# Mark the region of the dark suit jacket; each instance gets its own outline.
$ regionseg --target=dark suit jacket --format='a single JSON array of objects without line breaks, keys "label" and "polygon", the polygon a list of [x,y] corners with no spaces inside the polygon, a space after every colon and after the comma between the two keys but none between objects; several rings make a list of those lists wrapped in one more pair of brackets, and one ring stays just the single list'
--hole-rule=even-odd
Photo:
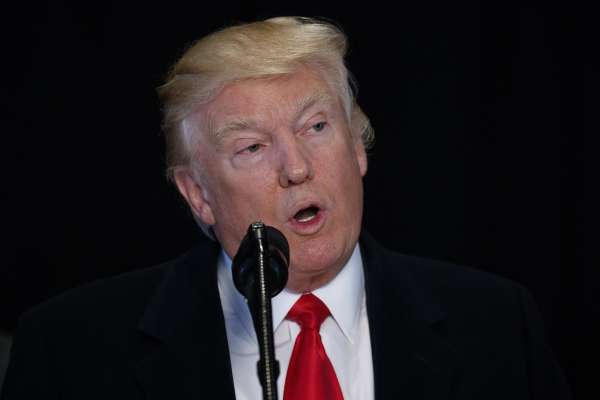
[{"label": "dark suit jacket", "polygon": [[[198,247],[174,261],[152,268],[101,281],[66,293],[35,308],[22,318],[17,334],[2,396],[3,400],[26,399],[234,399],[234,391],[224,322],[216,281],[217,246],[209,244]],[[365,268],[367,305],[371,336],[376,399],[541,399],[565,399],[569,397],[563,377],[544,339],[541,322],[529,295],[522,287],[484,273],[444,263],[400,255],[384,249],[366,235],[362,235],[361,246]]]}]

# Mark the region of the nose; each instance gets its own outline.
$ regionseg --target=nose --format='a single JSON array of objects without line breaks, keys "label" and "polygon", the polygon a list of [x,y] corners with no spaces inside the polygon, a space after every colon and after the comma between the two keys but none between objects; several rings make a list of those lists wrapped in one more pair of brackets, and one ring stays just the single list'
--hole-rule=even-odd
[{"label": "nose", "polygon": [[281,187],[287,187],[299,184],[311,179],[314,173],[308,151],[296,136],[291,136],[280,142],[279,149],[280,147],[279,155],[281,162],[279,177]]}]

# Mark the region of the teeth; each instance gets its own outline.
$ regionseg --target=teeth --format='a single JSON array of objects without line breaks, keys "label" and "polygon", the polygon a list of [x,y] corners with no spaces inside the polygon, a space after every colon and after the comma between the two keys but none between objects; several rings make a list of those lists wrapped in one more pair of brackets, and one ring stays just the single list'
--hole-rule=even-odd
[{"label": "teeth", "polygon": [[294,217],[298,222],[307,222],[311,220],[316,217],[317,211],[318,211],[316,207],[309,207],[298,212]]}]

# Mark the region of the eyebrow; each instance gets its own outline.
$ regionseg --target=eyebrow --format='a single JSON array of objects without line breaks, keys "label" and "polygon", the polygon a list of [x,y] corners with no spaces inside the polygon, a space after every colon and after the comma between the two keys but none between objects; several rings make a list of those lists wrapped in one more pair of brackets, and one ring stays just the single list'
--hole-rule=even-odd
[{"label": "eyebrow", "polygon": [[[258,129],[259,125],[257,121],[251,118],[233,118],[217,129],[210,129],[214,132],[213,134],[216,139],[221,139],[230,132],[246,130]],[[320,91],[307,96],[306,96],[297,101],[295,107],[296,111],[294,114],[294,120],[298,120],[303,113],[310,108],[319,103],[330,103],[334,101],[334,98],[325,91]]]},{"label": "eyebrow", "polygon": [[334,98],[325,91],[319,91],[303,98],[298,101],[296,105],[296,109],[298,110],[295,115],[295,120],[299,119],[300,116],[307,110],[316,104],[321,103],[325,104],[334,102]]},{"label": "eyebrow", "polygon": [[214,136],[216,139],[220,139],[228,133],[232,131],[236,131],[252,129],[257,129],[258,124],[255,120],[250,119],[236,118],[238,119],[233,119],[227,122],[216,130],[214,130]]}]

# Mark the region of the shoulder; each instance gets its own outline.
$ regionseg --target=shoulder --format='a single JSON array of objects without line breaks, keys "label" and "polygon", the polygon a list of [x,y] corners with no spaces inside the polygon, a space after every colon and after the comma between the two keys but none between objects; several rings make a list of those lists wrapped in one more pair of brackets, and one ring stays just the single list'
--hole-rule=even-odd
[{"label": "shoulder", "polygon": [[32,397],[53,392],[61,379],[56,377],[68,370],[68,376],[76,376],[80,371],[77,366],[84,365],[85,371],[97,371],[107,365],[106,360],[113,360],[113,371],[119,370],[118,359],[127,359],[127,355],[139,348],[131,345],[139,342],[134,340],[137,324],[143,314],[147,303],[169,269],[170,263],[132,272],[101,280],[70,290],[43,302],[24,313],[21,317],[15,334],[11,352],[11,358],[4,387],[18,397],[25,393]]},{"label": "shoulder", "polygon": [[449,262],[402,254],[387,249],[380,245],[371,237],[367,237],[362,239],[365,252],[366,274],[379,281],[375,283],[381,290],[392,291],[396,290],[406,293],[405,297],[417,308],[428,310],[435,309],[429,313],[439,314],[438,309],[449,315],[461,316],[465,318],[480,317],[484,319],[495,318],[501,320],[505,317],[518,318],[524,303],[531,303],[528,291],[520,284],[503,277],[478,269]]},{"label": "shoulder", "polygon": [[206,241],[199,241],[196,245],[186,252],[171,260],[151,267],[128,272],[115,276],[95,281],[67,291],[43,302],[23,314],[21,321],[33,320],[40,321],[57,321],[62,325],[72,321],[83,321],[96,324],[135,324],[141,318],[148,306],[165,285],[172,286],[170,290],[177,291],[180,286],[190,284],[191,280],[199,281],[204,280],[204,275],[198,277],[201,271],[207,271],[211,269],[209,264],[216,266],[216,259],[218,252],[218,247],[215,243]]},{"label": "shoulder", "polygon": [[378,273],[385,274],[390,277],[414,280],[418,284],[437,290],[466,289],[496,289],[501,290],[512,289],[522,286],[506,278],[472,267],[465,266],[445,261],[403,254],[388,249],[380,244],[371,236],[365,233],[361,238],[362,249],[365,254],[366,262]]},{"label": "shoulder", "polygon": [[500,323],[519,320],[522,315],[522,308],[531,301],[528,290],[521,284],[495,274],[474,268],[448,262],[395,254],[393,257],[398,261],[398,268],[405,268],[415,285],[424,297],[438,304],[447,313],[456,317],[463,317],[469,319],[476,318],[482,321],[493,319]]},{"label": "shoulder", "polygon": [[437,292],[449,291],[462,293],[479,292],[501,292],[519,290],[523,289],[522,285],[504,277],[473,267],[465,266],[450,262],[406,255],[390,252],[398,267],[403,268],[421,285]]},{"label": "shoulder", "polygon": [[202,253],[202,245],[196,247],[174,259],[151,267],[128,272],[115,276],[98,280],[66,291],[35,306],[22,315],[19,325],[23,328],[28,326],[54,328],[58,331],[73,329],[97,329],[106,333],[112,327],[116,329],[134,329],[161,286],[173,275],[184,274],[191,264],[198,264],[198,252]]},{"label": "shoulder", "polygon": [[[366,277],[371,277],[371,284],[366,280],[372,301],[380,297],[380,307],[407,315],[440,329],[447,341],[457,350],[475,363],[484,362],[486,358],[503,360],[507,357],[523,357],[529,331],[540,332],[541,326],[536,310],[527,291],[519,284],[487,272],[443,261],[434,260],[400,254],[381,247],[369,245],[371,253],[366,257],[365,267]],[[544,336],[536,333],[536,343]]]},{"label": "shoulder", "polygon": [[144,309],[171,266],[174,262],[168,262],[152,267],[129,272],[108,278],[98,280],[66,291],[37,305],[24,313],[21,318],[20,325],[34,324],[40,326],[59,327],[71,326],[81,324],[88,326],[95,325],[110,325],[135,324],[135,317],[141,317]]}]

